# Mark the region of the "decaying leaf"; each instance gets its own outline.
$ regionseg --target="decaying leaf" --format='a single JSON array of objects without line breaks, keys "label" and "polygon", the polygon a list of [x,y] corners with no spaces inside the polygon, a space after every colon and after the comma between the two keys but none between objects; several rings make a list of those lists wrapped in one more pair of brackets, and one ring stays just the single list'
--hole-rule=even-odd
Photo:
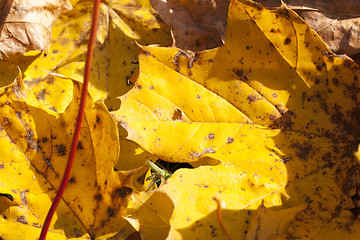
[{"label": "decaying leaf", "polygon": [[[14,83],[0,89],[0,138],[1,144],[0,177],[0,193],[10,193],[14,198],[14,204],[0,202],[1,208],[0,237],[4,239],[35,239],[39,234],[48,210],[54,197],[64,171],[75,125],[81,91],[80,84],[67,79],[63,79],[51,76],[39,83],[32,82],[28,85],[24,84],[20,74]],[[82,129],[72,172],[62,200],[55,214],[49,233],[49,239],[87,238],[102,238],[116,234],[120,230],[122,217],[125,213],[128,199],[132,192],[130,187],[132,172],[113,172],[113,167],[118,158],[119,150],[118,130],[115,122],[110,115],[102,102],[95,103],[88,97]],[[55,88],[62,94],[49,93]],[[44,92],[39,98],[38,92]],[[65,86],[65,91],[60,90]]]},{"label": "decaying leaf", "polygon": [[225,38],[225,30],[227,11],[230,0],[216,0],[179,1],[169,0],[165,1],[159,0],[151,0],[151,4],[165,22],[171,27],[174,39],[174,45],[179,48],[195,51],[197,51],[214,48],[223,45]]},{"label": "decaying leaf", "polygon": [[47,50],[50,43],[51,33],[51,29],[58,16],[65,11],[71,9],[71,5],[68,0],[54,1],[9,0],[11,1],[4,0],[0,2],[0,60],[5,59],[17,54],[17,55],[22,54],[30,50]]},{"label": "decaying leaf", "polygon": [[[215,215],[216,203],[211,199],[215,196],[226,204],[223,220],[230,235],[237,239],[252,238],[256,222],[261,224],[261,236],[267,237],[312,238],[318,239],[343,232],[346,237],[357,238],[359,224],[357,206],[360,173],[358,161],[354,155],[358,148],[360,129],[359,99],[360,95],[358,66],[351,60],[333,54],[315,32],[308,27],[298,15],[286,8],[271,10],[249,1],[233,1],[230,5],[225,45],[216,49],[191,54],[175,48],[143,47],[140,56],[140,74],[135,87],[121,98],[121,108],[112,115],[128,132],[128,138],[136,142],[146,150],[169,162],[187,162],[196,165],[196,169],[180,169],[159,189],[150,193],[136,202],[128,218],[144,239],[150,239],[154,236],[171,239],[208,238],[225,239]],[[278,210],[277,231],[256,220]],[[172,204],[156,204],[166,195]],[[202,166],[197,164],[203,157]]]},{"label": "decaying leaf", "polygon": [[[106,99],[105,103],[109,109],[117,109],[120,103],[114,98],[123,94],[130,89],[128,80],[138,67],[138,62],[137,58],[138,52],[137,42],[144,44],[158,43],[164,45],[171,45],[171,39],[169,31],[165,24],[158,20],[156,12],[152,9],[148,0],[119,0],[115,1],[108,1],[101,3],[100,8],[98,30],[96,36],[97,37],[92,66],[90,86],[89,91],[94,101]],[[38,81],[48,76],[50,72],[80,81],[82,82],[85,62],[87,45],[91,22],[93,1],[80,1],[74,6],[73,10],[61,15],[53,28],[52,33],[51,46],[47,54],[35,60],[24,72],[26,81]]]}]

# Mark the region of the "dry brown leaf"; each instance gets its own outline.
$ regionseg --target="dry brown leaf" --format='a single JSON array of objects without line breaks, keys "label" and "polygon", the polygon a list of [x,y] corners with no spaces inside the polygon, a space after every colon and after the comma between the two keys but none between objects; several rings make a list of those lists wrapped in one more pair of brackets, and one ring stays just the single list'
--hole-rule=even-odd
[{"label": "dry brown leaf", "polygon": [[198,51],[218,47],[222,45],[225,37],[225,29],[229,0],[202,0],[190,1],[184,0],[180,1],[176,0],[169,0],[165,1],[161,0],[150,0],[153,7],[159,14],[164,21],[172,28],[175,46],[180,48],[194,51]]},{"label": "dry brown leaf", "polygon": [[50,43],[51,31],[52,26],[58,15],[67,10],[71,9],[71,3],[67,0],[50,0],[44,1],[22,0],[0,0],[0,60],[11,57],[13,55],[18,54],[22,54],[30,50],[44,50],[48,48]]}]

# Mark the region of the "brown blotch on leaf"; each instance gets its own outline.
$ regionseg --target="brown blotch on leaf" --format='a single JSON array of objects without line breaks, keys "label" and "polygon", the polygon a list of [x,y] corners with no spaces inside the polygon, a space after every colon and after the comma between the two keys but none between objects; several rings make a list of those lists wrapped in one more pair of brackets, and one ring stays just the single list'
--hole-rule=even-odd
[{"label": "brown blotch on leaf", "polygon": [[247,98],[249,101],[249,103],[257,100],[257,99],[256,95],[252,94],[249,94]]},{"label": "brown blotch on leaf", "polygon": [[138,85],[137,87],[138,89],[142,89],[142,85]]},{"label": "brown blotch on leaf", "polygon": [[227,144],[233,143],[234,141],[234,139],[230,137],[228,137],[227,140]]},{"label": "brown blotch on leaf", "polygon": [[292,148],[296,148],[297,149],[296,156],[300,158],[302,160],[308,160],[306,159],[310,156],[309,155],[313,149],[313,147],[311,143],[310,142],[306,142],[302,144],[297,143],[291,144]]},{"label": "brown blotch on leaf", "polygon": [[107,211],[108,215],[109,218],[113,217],[115,214],[116,213],[114,208],[108,207]]},{"label": "brown blotch on leaf", "polygon": [[96,201],[101,201],[102,199],[102,195],[100,194],[96,194],[95,193],[94,198]]},{"label": "brown blotch on leaf", "polygon": [[113,197],[111,198],[120,198],[118,197],[124,198],[130,195],[133,191],[133,189],[129,187],[125,186],[118,188],[114,190],[111,196]]},{"label": "brown blotch on leaf", "polygon": [[339,80],[337,78],[333,78],[332,81],[335,86],[339,86]]},{"label": "brown blotch on leaf", "polygon": [[271,120],[273,121],[273,125],[272,123],[271,127],[280,129],[285,130],[291,130],[291,129],[294,124],[292,121],[293,118],[296,118],[296,115],[291,111],[287,111],[285,112],[280,109],[278,109],[282,116],[278,118]]},{"label": "brown blotch on leaf", "polygon": [[37,99],[40,100],[45,100],[45,98],[46,90],[44,89],[42,90],[41,90],[37,96]]},{"label": "brown blotch on leaf", "polygon": [[82,143],[83,142],[79,141],[77,147],[77,149],[83,149]]},{"label": "brown blotch on leaf", "polygon": [[59,155],[60,156],[64,156],[66,153],[66,147],[62,144],[58,145],[55,145],[56,148]]},{"label": "brown blotch on leaf", "polygon": [[284,41],[285,46],[286,45],[290,43],[291,41],[291,40],[288,36]]},{"label": "brown blotch on leaf", "polygon": [[10,126],[11,124],[8,118],[6,116],[3,120],[3,121],[5,124],[3,125],[7,126]]},{"label": "brown blotch on leaf", "polygon": [[68,181],[68,183],[76,183],[76,181],[75,177],[71,177]]},{"label": "brown blotch on leaf", "polygon": [[175,109],[174,113],[172,117],[173,122],[174,121],[178,120],[182,120],[182,111],[179,109]]},{"label": "brown blotch on leaf", "polygon": [[28,223],[26,220],[24,215],[22,215],[17,219],[17,223],[18,222],[25,224],[29,224]]},{"label": "brown blotch on leaf", "polygon": [[98,115],[96,115],[96,122],[99,123],[100,123],[101,119],[102,118]]}]

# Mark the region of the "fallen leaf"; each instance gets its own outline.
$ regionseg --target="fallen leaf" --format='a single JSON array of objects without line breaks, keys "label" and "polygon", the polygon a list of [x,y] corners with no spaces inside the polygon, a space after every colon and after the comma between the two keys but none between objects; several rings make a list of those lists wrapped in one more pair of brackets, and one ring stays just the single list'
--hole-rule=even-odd
[{"label": "fallen leaf", "polygon": [[[358,212],[354,210],[360,173],[358,163],[353,154],[357,149],[360,130],[359,95],[360,95],[358,66],[350,59],[334,55],[314,31],[309,28],[297,14],[286,8],[269,10],[250,1],[232,1],[229,10],[225,45],[216,49],[194,53],[185,52],[175,48],[142,47],[140,58],[140,73],[135,87],[121,98],[121,108],[111,114],[128,132],[128,139],[135,141],[146,150],[166,161],[197,163],[204,157],[215,161],[204,161],[194,169],[180,169],[160,188],[148,194],[155,199],[157,195],[168,196],[174,205],[158,206],[152,202],[145,211],[141,206],[133,211],[133,227],[136,223],[143,239],[149,239],[157,233],[170,239],[211,238],[225,239],[216,218],[216,204],[211,198],[216,197],[226,204],[224,222],[230,235],[237,239],[245,239],[250,221],[263,200],[265,207],[272,210],[280,206],[285,212],[305,204],[306,208],[294,214],[294,218],[283,218],[279,220],[285,227],[276,233],[292,238],[319,238],[340,232],[352,237],[357,237]],[[264,236],[275,233],[265,225],[261,225]],[[168,221],[169,229],[156,227],[158,223],[162,226]],[[142,220],[147,223],[142,229]],[[145,204],[148,200],[140,200]],[[166,216],[171,211],[171,217]]]},{"label": "fallen leaf", "polygon": [[214,48],[223,45],[225,38],[225,30],[227,11],[230,0],[220,0],[212,1],[208,0],[196,1],[179,1],[169,0],[165,1],[157,0],[151,0],[151,4],[165,22],[171,27],[174,39],[174,45],[179,48],[195,51],[197,51]]},{"label": "fallen leaf", "polygon": [[30,50],[47,50],[50,43],[51,33],[51,29],[58,16],[63,12],[71,9],[71,5],[68,0],[54,1],[36,1],[12,0],[10,1],[2,1],[0,7],[0,60],[6,59],[17,55],[23,54]]},{"label": "fallen leaf", "polygon": [[[118,0],[116,1],[109,1],[100,4],[99,23],[96,38],[96,43],[92,67],[89,91],[94,101],[106,99],[105,103],[109,109],[118,109],[120,103],[115,98],[129,90],[131,84],[128,80],[138,67],[138,62],[137,58],[138,52],[136,41],[143,44],[147,44],[156,43],[164,45],[171,45],[171,40],[169,30],[166,25],[157,19],[157,13],[152,9],[148,0]],[[24,77],[25,81],[38,81],[45,78],[50,74],[57,74],[66,78],[70,78],[79,81],[83,81],[83,76],[88,38],[92,19],[92,1],[81,1],[76,4],[72,10],[61,15],[55,24],[52,31],[51,45],[47,54],[36,59],[24,72]]]},{"label": "fallen leaf", "polygon": [[[0,89],[0,127],[1,155],[0,166],[1,176],[0,192],[11,193],[17,206],[1,205],[2,212],[0,236],[5,239],[35,239],[39,234],[48,210],[54,197],[64,171],[75,125],[81,92],[80,83],[65,79],[50,76],[44,81],[29,85],[23,84],[20,74],[14,83]],[[50,227],[49,239],[86,238],[100,238],[109,237],[120,231],[122,218],[126,211],[128,199],[132,192],[130,187],[132,171],[125,172],[113,171],[113,167],[118,158],[119,150],[118,130],[116,124],[102,102],[95,103],[88,97],[80,138],[72,172],[68,184]],[[52,93],[39,98],[38,93],[50,91],[56,87],[61,94]],[[65,85],[66,93],[60,89]]]},{"label": "fallen leaf", "polygon": [[[344,54],[351,56],[360,51],[360,47],[359,40],[360,36],[359,32],[360,22],[360,5],[358,0],[351,0],[345,1],[340,4],[336,1],[320,0],[316,1],[302,0],[285,0],[287,6],[298,13],[313,30],[317,32],[324,42],[329,46],[330,50],[338,54]],[[276,1],[256,0],[266,7],[281,7],[281,1]]]}]

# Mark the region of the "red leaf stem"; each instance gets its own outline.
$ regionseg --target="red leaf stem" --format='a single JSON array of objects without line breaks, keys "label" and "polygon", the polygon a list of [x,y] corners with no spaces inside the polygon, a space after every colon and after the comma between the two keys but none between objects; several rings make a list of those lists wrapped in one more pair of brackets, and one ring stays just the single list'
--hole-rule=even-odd
[{"label": "red leaf stem", "polygon": [[88,85],[89,81],[90,71],[95,43],[95,38],[98,21],[99,10],[100,0],[94,0],[94,3],[91,28],[86,61],[85,65],[84,80],[82,89],[82,93],[80,103],[77,120],[75,131],[73,137],[70,153],[68,159],[63,178],[60,185],[54,200],[48,213],[44,223],[42,229],[39,240],[45,240],[53,215],[61,199],[67,184],[71,171],[78,143],[81,128],[81,124],[83,119],[85,108],[86,101],[86,97],[88,92]]}]

